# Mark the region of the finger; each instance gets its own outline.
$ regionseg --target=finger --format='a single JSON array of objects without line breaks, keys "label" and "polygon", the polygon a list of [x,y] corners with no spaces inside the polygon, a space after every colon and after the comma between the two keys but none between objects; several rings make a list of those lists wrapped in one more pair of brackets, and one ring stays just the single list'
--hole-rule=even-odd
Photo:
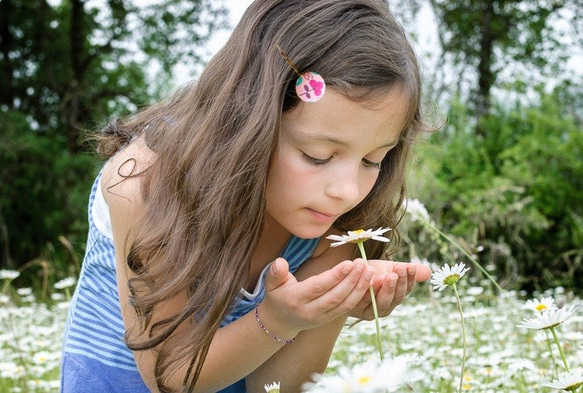
[{"label": "finger", "polygon": [[[336,303],[337,305],[333,308],[329,310],[329,314],[336,316],[343,315],[350,312],[352,313],[355,308],[362,309],[361,313],[368,308],[371,302],[370,293],[373,283],[373,279],[375,272],[373,267],[365,265],[364,269],[355,286],[352,286],[351,282],[346,284],[342,283],[336,288],[333,289],[330,294],[334,296],[336,291],[340,291],[336,301],[334,299],[332,304]],[[342,296],[346,297],[340,302]]]},{"label": "finger", "polygon": [[406,275],[407,283],[406,295],[408,295],[411,291],[416,281],[417,271],[417,265],[415,264],[408,264],[406,267],[407,277]]},{"label": "finger", "polygon": [[347,313],[355,307],[360,301],[371,284],[374,273],[374,269],[366,264],[363,260],[358,259],[354,261],[355,268],[344,279],[322,296],[314,301],[313,306],[318,308],[328,315],[337,316]]},{"label": "finger", "polygon": [[[393,300],[393,309],[397,305],[401,303],[404,299],[409,289],[409,281],[407,271],[407,267],[402,265],[396,267],[394,271],[398,276],[397,284],[395,288],[395,292]],[[413,278],[410,282],[414,282]]]},{"label": "finger", "polygon": [[300,283],[303,289],[302,294],[302,300],[305,302],[313,301],[329,292],[333,288],[348,277],[361,274],[363,268],[358,266],[352,261],[347,260],[335,266],[331,269],[317,275],[308,278]]},{"label": "finger", "polygon": [[272,291],[282,285],[290,279],[294,277],[293,276],[290,278],[289,270],[289,266],[286,260],[282,258],[277,258],[271,265],[269,269],[265,278],[265,289],[267,292]]},{"label": "finger", "polygon": [[[392,272],[387,274],[386,275],[381,286],[376,295],[377,305],[379,316],[385,316],[389,315],[398,303],[395,302],[395,297],[399,278],[398,274]],[[371,305],[367,311],[367,314],[374,314],[373,310]]]}]

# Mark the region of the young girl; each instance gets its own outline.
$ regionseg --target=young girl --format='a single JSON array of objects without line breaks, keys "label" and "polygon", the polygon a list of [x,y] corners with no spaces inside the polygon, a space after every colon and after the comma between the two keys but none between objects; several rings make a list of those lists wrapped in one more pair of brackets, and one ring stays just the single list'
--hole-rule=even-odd
[{"label": "young girl", "polygon": [[[412,48],[383,0],[256,0],[248,9],[224,48],[212,59],[196,84],[185,87],[170,99],[105,128],[99,147],[107,160],[92,189],[89,208],[90,229],[83,269],[71,307],[65,335],[62,371],[62,392],[260,392],[267,383],[279,381],[284,391],[295,391],[315,373],[324,372],[335,342],[348,316],[371,320],[373,316],[368,289],[373,284],[380,314],[385,317],[404,299],[416,281],[425,281],[430,273],[426,267],[376,259],[367,264],[357,256],[354,244],[331,248],[327,236],[361,228],[391,227],[392,246],[397,244],[398,211],[404,196],[405,168],[412,141],[424,127],[419,108],[421,80]],[[365,244],[370,259],[385,256],[384,244],[371,241]]]}]

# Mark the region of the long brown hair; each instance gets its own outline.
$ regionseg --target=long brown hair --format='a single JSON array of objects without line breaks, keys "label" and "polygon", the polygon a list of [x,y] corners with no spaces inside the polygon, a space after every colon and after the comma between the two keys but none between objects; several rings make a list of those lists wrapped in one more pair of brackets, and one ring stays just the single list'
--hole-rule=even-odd
[{"label": "long brown hair", "polygon": [[[395,87],[408,98],[409,106],[399,143],[383,160],[380,175],[372,191],[359,206],[339,218],[335,225],[340,230],[396,226],[405,188],[405,168],[412,140],[425,127],[420,110],[421,83],[416,57],[401,27],[394,19],[384,0],[254,0],[224,47],[213,57],[196,83],[185,86],[172,97],[127,119],[109,123],[98,149],[108,158],[133,137],[143,133],[150,148],[157,153],[157,160],[143,175],[145,210],[142,221],[137,223],[127,262],[137,275],[129,283],[131,304],[142,319],[142,332],[149,332],[149,338],[139,341],[130,331],[126,333],[127,346],[133,350],[156,349],[158,354],[154,372],[160,392],[172,391],[167,385],[168,378],[180,367],[188,365],[183,390],[192,389],[198,377],[212,338],[244,283],[248,272],[248,265],[258,241],[264,221],[266,183],[271,155],[278,139],[281,114],[299,104],[294,89],[297,75],[276,48],[281,47],[300,71],[315,71],[324,77],[328,87],[364,104],[372,102]],[[188,293],[188,302],[182,310],[166,320],[150,324],[153,309],[180,293]],[[370,242],[370,257],[380,257],[384,250]]]}]

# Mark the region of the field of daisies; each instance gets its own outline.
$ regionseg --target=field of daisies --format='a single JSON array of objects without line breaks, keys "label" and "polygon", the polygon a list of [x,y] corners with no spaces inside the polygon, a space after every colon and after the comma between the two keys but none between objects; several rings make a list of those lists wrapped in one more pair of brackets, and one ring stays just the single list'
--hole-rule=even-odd
[{"label": "field of daisies", "polygon": [[[363,321],[345,329],[340,336],[327,372],[324,376],[313,376],[318,383],[305,388],[311,392],[522,392],[582,391],[583,337],[583,301],[558,288],[528,299],[519,293],[507,292],[501,294],[487,281],[461,277],[456,285],[459,301],[452,286],[436,291],[430,283],[419,285],[408,299],[388,317],[380,320],[384,359],[382,363],[376,345],[375,321]],[[70,292],[74,285],[74,279],[57,282],[51,306],[37,301],[29,288],[20,288],[7,291],[4,284],[4,293],[0,298],[0,392],[58,392],[61,337],[64,327]],[[6,284],[14,275],[9,271],[0,271],[0,279]],[[461,303],[463,314],[458,310]]]},{"label": "field of daisies", "polygon": [[[480,266],[474,256],[464,251],[464,262],[444,263],[417,262],[429,264],[433,272],[430,281],[416,286],[410,296],[389,317],[374,321],[350,321],[340,336],[325,375],[313,375],[313,383],[305,383],[305,392],[415,392],[422,393],[479,392],[484,393],[583,392],[583,300],[560,287],[532,294],[505,290],[498,285],[491,269]],[[58,392],[62,336],[69,303],[76,279],[72,276],[56,282],[44,301],[38,301],[32,288],[17,288],[12,284],[21,272],[0,269],[0,392]],[[423,206],[410,201],[408,212],[410,221],[415,221],[438,234],[455,248],[464,250],[434,226]],[[379,240],[384,230],[351,232],[346,238],[352,242]],[[265,392],[287,391],[276,381],[266,381]]]}]

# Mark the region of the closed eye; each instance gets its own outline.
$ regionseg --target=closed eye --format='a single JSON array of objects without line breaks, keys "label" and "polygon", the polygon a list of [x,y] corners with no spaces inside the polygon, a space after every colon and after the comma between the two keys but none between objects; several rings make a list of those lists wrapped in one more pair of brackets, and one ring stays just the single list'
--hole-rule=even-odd
[{"label": "closed eye", "polygon": [[321,159],[313,157],[312,157],[304,153],[302,153],[302,157],[309,163],[313,165],[323,165],[329,162],[331,158]]},{"label": "closed eye", "polygon": [[379,170],[381,169],[381,162],[376,162],[363,158],[362,160],[364,165],[367,167],[373,168]]}]

